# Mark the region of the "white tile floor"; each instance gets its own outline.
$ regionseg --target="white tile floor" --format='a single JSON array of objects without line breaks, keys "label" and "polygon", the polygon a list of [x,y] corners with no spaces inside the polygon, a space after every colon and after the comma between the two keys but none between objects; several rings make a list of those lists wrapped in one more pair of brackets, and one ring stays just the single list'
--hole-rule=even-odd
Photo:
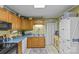
[{"label": "white tile floor", "polygon": [[51,46],[53,45],[49,45],[44,48],[35,48],[27,49],[27,54],[57,54],[58,52],[55,47]]},{"label": "white tile floor", "polygon": [[[34,48],[28,49],[27,47],[26,51],[26,54],[58,54],[58,53],[57,49],[53,46],[51,45],[49,45],[44,48]],[[12,54],[16,54],[16,51],[15,51],[13,52],[12,53]]]},{"label": "white tile floor", "polygon": [[53,46],[51,45],[49,45],[44,48],[35,48],[27,49],[26,54],[58,54],[58,53],[57,49]]}]

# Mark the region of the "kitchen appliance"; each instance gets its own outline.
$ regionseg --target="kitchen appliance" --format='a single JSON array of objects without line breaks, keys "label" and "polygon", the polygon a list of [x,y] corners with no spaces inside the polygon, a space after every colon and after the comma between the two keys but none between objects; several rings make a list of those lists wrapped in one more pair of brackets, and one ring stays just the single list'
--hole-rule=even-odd
[{"label": "kitchen appliance", "polygon": [[0,22],[0,30],[7,30],[12,28],[12,24],[7,22],[1,21]]}]

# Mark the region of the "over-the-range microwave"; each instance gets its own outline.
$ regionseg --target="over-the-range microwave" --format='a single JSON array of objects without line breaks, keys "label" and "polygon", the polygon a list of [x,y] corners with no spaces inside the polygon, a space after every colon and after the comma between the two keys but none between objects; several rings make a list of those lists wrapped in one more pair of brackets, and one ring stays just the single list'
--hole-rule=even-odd
[{"label": "over-the-range microwave", "polygon": [[12,28],[12,24],[7,22],[1,21],[0,22],[0,30],[8,30]]}]

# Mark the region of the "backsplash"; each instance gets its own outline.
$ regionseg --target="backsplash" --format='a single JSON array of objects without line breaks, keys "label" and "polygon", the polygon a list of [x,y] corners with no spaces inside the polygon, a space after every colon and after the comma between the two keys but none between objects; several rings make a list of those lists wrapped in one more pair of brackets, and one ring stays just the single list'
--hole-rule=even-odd
[{"label": "backsplash", "polygon": [[6,31],[0,31],[0,36],[4,34],[10,34],[10,31],[8,30]]}]

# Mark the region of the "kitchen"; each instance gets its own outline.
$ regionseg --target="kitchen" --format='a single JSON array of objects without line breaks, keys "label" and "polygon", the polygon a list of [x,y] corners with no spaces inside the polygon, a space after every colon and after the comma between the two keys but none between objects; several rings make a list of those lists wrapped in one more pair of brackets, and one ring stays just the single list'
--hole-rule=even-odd
[{"label": "kitchen", "polygon": [[[33,5],[3,5],[5,6],[1,6],[0,9],[0,54],[56,54],[60,53],[59,44],[60,46],[59,40],[58,42],[59,37],[59,28],[60,20],[58,19],[61,19],[57,16],[61,16],[64,12],[65,14],[65,11],[71,9],[73,7],[74,9],[74,6],[70,5],[72,6],[66,5],[68,6],[64,5],[50,5],[45,7],[45,9],[33,7]],[[57,37],[56,36],[57,42],[55,39],[55,34]],[[57,10],[60,8],[61,8],[61,10]],[[57,12],[55,11],[56,9],[57,11]],[[65,16],[61,17],[64,18],[64,17]],[[57,32],[58,32],[58,33],[54,33]],[[71,14],[73,14],[72,12]],[[53,18],[52,16],[53,14]],[[77,15],[78,17],[78,14]]]}]

